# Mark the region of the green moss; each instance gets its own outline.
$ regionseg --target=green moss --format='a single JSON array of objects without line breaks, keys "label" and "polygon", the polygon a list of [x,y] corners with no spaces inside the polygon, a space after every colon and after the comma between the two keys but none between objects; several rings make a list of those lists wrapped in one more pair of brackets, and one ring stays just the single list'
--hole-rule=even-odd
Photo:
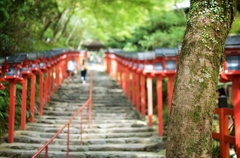
[{"label": "green moss", "polygon": [[192,118],[193,122],[198,124],[201,120],[200,115],[201,107],[199,106],[197,106],[192,113]]}]

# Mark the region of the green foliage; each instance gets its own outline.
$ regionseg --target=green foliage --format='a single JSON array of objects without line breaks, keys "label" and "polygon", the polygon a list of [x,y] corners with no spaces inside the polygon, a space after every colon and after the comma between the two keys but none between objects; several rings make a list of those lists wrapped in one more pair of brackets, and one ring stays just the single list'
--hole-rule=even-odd
[{"label": "green foliage", "polygon": [[26,52],[36,50],[35,43],[41,43],[42,47],[46,48],[48,44],[41,42],[43,41],[44,27],[49,19],[51,19],[59,12],[55,10],[57,6],[55,0],[45,0],[39,1],[25,0],[27,1],[20,0],[16,1],[4,0],[0,2],[0,16],[1,20],[0,25],[0,48],[1,56],[5,56],[10,55],[16,52]]},{"label": "green foliage", "polygon": [[2,28],[6,23],[9,18],[9,14],[8,13],[4,8],[0,8],[0,17],[2,20],[1,25],[0,23],[0,28]]},{"label": "green foliage", "polygon": [[[68,47],[75,48],[80,46],[83,41],[98,39],[105,43],[108,47],[114,47],[123,48],[127,50],[149,50],[158,47],[174,47],[178,43],[182,41],[186,23],[186,14],[182,11],[170,11],[176,1],[170,0],[171,1],[164,0],[160,1],[152,0],[140,0],[136,1],[122,0],[116,0],[112,1],[106,0],[86,1],[76,0],[78,1],[42,0],[20,0],[16,1],[8,0],[1,0],[0,5],[0,54],[2,56],[10,55],[16,52],[25,52],[50,49],[54,47]],[[231,33],[239,33],[238,22],[239,16],[237,16]]]},{"label": "green foliage", "polygon": [[[7,128],[8,119],[8,115],[9,99],[9,93],[6,91],[0,90],[0,138],[5,132],[6,134]],[[5,82],[4,84],[6,86],[7,86]]]},{"label": "green foliage", "polygon": [[180,43],[182,40],[184,34],[186,22],[186,18],[177,12],[163,12],[159,14],[153,14],[150,18],[145,24],[138,28],[133,32],[131,37],[124,40],[119,39],[119,44],[117,44],[117,40],[115,40],[113,44],[112,38],[107,45],[111,47],[123,45],[123,48],[129,50],[129,44],[133,49],[129,51],[144,50],[149,50],[153,49],[157,47],[176,47],[178,43]]},{"label": "green foliage", "polygon": [[240,34],[240,26],[239,28],[240,24],[240,14],[239,11],[236,15],[232,24],[232,27],[230,31],[231,34]]}]

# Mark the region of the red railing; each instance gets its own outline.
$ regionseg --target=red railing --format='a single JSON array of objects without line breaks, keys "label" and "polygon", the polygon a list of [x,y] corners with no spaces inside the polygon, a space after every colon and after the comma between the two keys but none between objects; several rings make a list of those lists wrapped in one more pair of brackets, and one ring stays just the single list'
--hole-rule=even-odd
[{"label": "red railing", "polygon": [[[114,52],[107,52],[105,56],[105,61],[107,68],[107,73],[117,81],[118,81],[123,90],[127,96],[132,102],[136,107],[137,110],[141,109],[142,114],[144,117],[146,112],[145,106],[147,106],[148,116],[149,126],[152,121],[153,96],[152,89],[152,78],[157,78],[157,86],[153,88],[157,89],[158,119],[158,128],[159,136],[162,136],[164,131],[163,130],[162,103],[162,78],[167,77],[168,79],[168,113],[170,112],[173,86],[174,74],[163,70],[161,71],[162,75],[153,75],[155,70],[153,69],[155,65],[150,63],[159,63],[156,57],[151,59],[152,60],[140,58],[137,60],[132,56],[127,53],[118,53]],[[235,146],[235,150],[237,157],[240,157],[240,128],[239,124],[240,120],[240,92],[239,81],[240,75],[226,78],[226,81],[232,81],[232,89],[234,110],[227,108],[219,108],[215,109],[215,113],[219,115],[219,133],[213,132],[212,135],[213,138],[220,142],[220,158],[229,158],[230,144]],[[229,115],[233,117],[234,126],[234,134],[230,135],[228,130],[229,124],[228,119]],[[152,66],[152,70],[148,70],[148,73],[144,73],[147,64]],[[134,54],[141,54],[141,52],[136,53],[131,53]],[[142,87],[138,90],[139,85]],[[141,93],[137,95],[135,93]]]},{"label": "red railing", "polygon": [[236,145],[235,140],[235,136],[231,136],[229,133],[229,116],[234,116],[234,110],[229,108],[216,108],[215,111],[215,113],[219,115],[219,133],[215,132],[212,132],[212,138],[220,142],[220,154],[221,158],[229,158],[229,156],[230,144],[235,145]]},{"label": "red railing", "polygon": [[92,117],[92,75],[90,72],[90,88],[89,97],[88,99],[78,110],[70,119],[53,137],[47,142],[34,154],[32,158],[36,158],[39,155],[45,150],[45,158],[48,158],[48,147],[53,140],[66,128],[67,128],[67,143],[66,158],[70,157],[69,156],[70,137],[70,125],[75,118],[79,115],[80,119],[80,144],[82,144],[82,123],[83,125],[82,119],[82,115],[84,108],[88,106],[88,126],[90,129]]}]

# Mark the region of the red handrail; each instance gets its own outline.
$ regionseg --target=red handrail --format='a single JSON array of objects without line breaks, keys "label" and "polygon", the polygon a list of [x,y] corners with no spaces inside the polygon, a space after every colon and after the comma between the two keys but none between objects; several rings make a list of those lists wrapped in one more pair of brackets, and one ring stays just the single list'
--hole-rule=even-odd
[{"label": "red handrail", "polygon": [[229,108],[216,108],[215,111],[215,113],[219,115],[219,126],[220,128],[219,133],[215,132],[212,132],[212,135],[213,139],[218,140],[220,143],[220,157],[223,158],[229,158],[229,154],[230,144],[235,145],[236,145],[235,140],[236,139],[235,136],[233,136],[229,135],[229,131],[228,127],[229,125],[228,116],[234,116],[234,110]]},{"label": "red handrail", "polygon": [[80,144],[82,144],[82,112],[85,107],[88,106],[88,126],[90,129],[92,110],[92,74],[90,71],[90,88],[89,97],[88,99],[77,111],[69,120],[54,136],[39,149],[32,157],[32,158],[36,158],[39,154],[41,154],[44,149],[45,149],[45,158],[48,158],[48,145],[64,130],[67,126],[67,132],[68,130],[67,137],[67,151],[66,158],[70,157],[69,156],[69,149],[70,141],[69,143],[70,137],[70,125],[73,120],[76,116],[80,114]]}]

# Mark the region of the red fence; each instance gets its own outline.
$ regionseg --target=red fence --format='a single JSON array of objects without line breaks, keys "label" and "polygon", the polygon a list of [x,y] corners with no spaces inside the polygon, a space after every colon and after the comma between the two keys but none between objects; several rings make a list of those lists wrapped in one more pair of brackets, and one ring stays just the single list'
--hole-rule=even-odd
[{"label": "red fence", "polygon": [[229,116],[234,116],[234,111],[233,109],[223,108],[216,108],[215,111],[215,113],[219,115],[219,133],[215,132],[212,132],[212,137],[220,142],[220,154],[222,158],[228,158],[229,156],[230,144],[235,145],[236,145],[235,139],[236,140],[235,136],[231,136],[229,132]]},{"label": "red fence", "polygon": [[9,112],[8,135],[8,142],[10,143],[14,142],[14,133],[15,111],[16,89],[16,83],[22,83],[22,93],[21,122],[20,129],[25,131],[26,119],[26,111],[27,87],[27,83],[29,77],[31,79],[30,92],[30,122],[34,122],[35,106],[36,98],[35,100],[36,84],[36,76],[39,75],[39,91],[38,114],[42,115],[43,111],[42,110],[43,106],[47,106],[47,104],[53,94],[60,86],[65,78],[68,76],[67,71],[67,62],[73,58],[74,58],[78,65],[80,65],[81,58],[85,58],[86,55],[77,51],[51,50],[53,51],[49,51],[40,53],[25,53],[17,54],[8,57],[2,61],[0,71],[0,89],[3,90],[6,88],[2,85],[2,82],[9,82],[10,84]]},{"label": "red fence", "polygon": [[48,158],[48,147],[51,142],[66,128],[67,128],[67,142],[66,147],[67,145],[66,153],[67,151],[66,157],[68,158],[69,156],[70,138],[70,125],[74,119],[78,116],[79,116],[80,124],[80,142],[78,143],[82,144],[82,129],[83,121],[82,123],[83,115],[83,111],[88,105],[88,126],[89,128],[91,124],[92,108],[92,79],[90,76],[90,91],[88,100],[81,106],[78,110],[70,119],[53,137],[41,148],[36,152],[32,158],[36,158],[39,155],[45,150],[45,158]]},{"label": "red fence", "polygon": [[[147,105],[148,116],[149,126],[152,126],[153,104],[153,97],[152,90],[156,87],[152,87],[152,78],[157,78],[157,84],[156,88],[157,92],[158,123],[158,132],[161,137],[163,134],[163,121],[162,110],[163,106],[162,99],[162,78],[168,78],[168,113],[170,112],[174,77],[175,77],[177,61],[177,54],[171,53],[170,50],[163,49],[164,53],[159,53],[159,50],[152,52],[146,52],[132,53],[124,52],[120,50],[111,50],[106,52],[105,59],[107,73],[119,83],[127,96],[132,102],[136,106],[136,110],[141,112],[144,117],[146,115],[145,106]],[[220,154],[221,158],[229,158],[229,148],[230,144],[235,145],[236,149],[236,153],[239,158],[240,156],[240,112],[240,92],[239,79],[239,75],[232,78],[231,80],[233,83],[233,101],[234,109],[218,108],[214,111],[219,115],[219,121],[220,131],[219,133],[213,132],[212,137],[220,142],[220,146],[221,152]],[[228,128],[228,114],[234,118],[234,125],[235,136],[229,135]],[[147,90],[147,98],[145,94]]]},{"label": "red fence", "polygon": [[[141,113],[144,117],[146,114],[146,105],[147,107],[147,113],[149,126],[153,126],[153,91],[152,82],[153,78],[157,78],[157,85],[156,89],[157,93],[157,98],[160,98],[157,100],[158,114],[158,133],[161,137],[163,134],[163,118],[162,111],[163,107],[162,96],[162,82],[163,78],[168,78],[168,112],[170,111],[170,107],[171,103],[173,88],[173,82],[175,75],[176,71],[177,59],[178,52],[176,48],[170,49],[166,48],[162,50],[158,50],[158,55],[154,52],[131,53],[123,52],[123,53],[119,50],[112,52],[107,52],[105,58],[106,67],[109,74],[111,76],[120,84],[123,90],[127,96],[132,102],[132,104],[136,106],[136,110],[139,111],[141,110]],[[163,50],[169,52],[164,54]],[[145,89],[145,84],[147,88]]]}]

